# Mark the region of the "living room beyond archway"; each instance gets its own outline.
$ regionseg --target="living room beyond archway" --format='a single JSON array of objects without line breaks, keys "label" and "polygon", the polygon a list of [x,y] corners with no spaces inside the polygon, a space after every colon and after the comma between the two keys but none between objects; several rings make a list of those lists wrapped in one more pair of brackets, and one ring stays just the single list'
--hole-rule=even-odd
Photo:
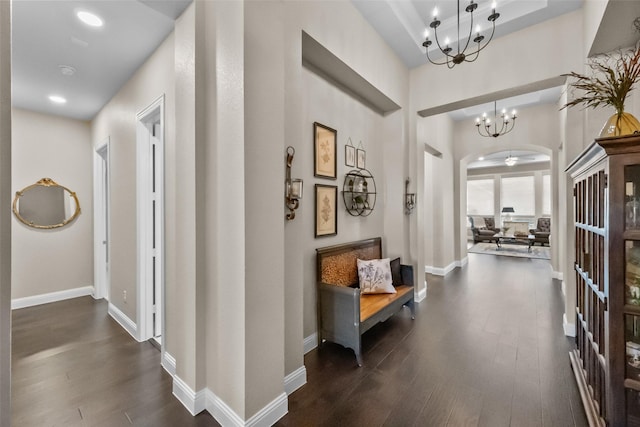
[{"label": "living room beyond archway", "polygon": [[490,153],[469,160],[467,166],[466,195],[466,210],[461,211],[466,214],[466,226],[467,252],[474,253],[533,258],[550,259],[550,230],[552,210],[551,164],[549,155],[540,152],[521,150],[511,150]]}]

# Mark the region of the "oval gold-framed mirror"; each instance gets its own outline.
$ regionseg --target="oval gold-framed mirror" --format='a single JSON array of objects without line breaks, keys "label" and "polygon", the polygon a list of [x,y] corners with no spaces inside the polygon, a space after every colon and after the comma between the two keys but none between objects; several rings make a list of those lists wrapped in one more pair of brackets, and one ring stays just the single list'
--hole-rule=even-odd
[{"label": "oval gold-framed mirror", "polygon": [[12,207],[15,215],[21,222],[30,227],[41,229],[52,229],[62,227],[72,222],[80,215],[81,211],[80,205],[76,193],[63,186],[58,184],[50,178],[43,178],[34,184],[28,186],[21,190],[16,192]]}]

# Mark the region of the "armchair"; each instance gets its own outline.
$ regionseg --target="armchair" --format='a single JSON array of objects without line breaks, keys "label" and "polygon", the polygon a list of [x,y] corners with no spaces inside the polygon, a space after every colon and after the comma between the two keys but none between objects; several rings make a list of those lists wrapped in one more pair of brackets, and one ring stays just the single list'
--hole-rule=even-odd
[{"label": "armchair", "polygon": [[538,243],[542,245],[546,244],[549,245],[550,227],[550,218],[538,218],[536,228],[529,230],[531,234],[535,237],[533,244]]},{"label": "armchair", "polygon": [[495,222],[493,217],[474,217],[470,216],[469,219],[473,236],[474,243],[485,241],[492,242],[498,239],[494,236],[501,231],[495,227]]}]

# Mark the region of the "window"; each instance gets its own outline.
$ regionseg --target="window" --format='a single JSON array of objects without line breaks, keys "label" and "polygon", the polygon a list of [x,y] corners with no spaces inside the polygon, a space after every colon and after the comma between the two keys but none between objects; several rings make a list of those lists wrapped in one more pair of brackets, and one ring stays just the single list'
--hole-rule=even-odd
[{"label": "window", "polygon": [[481,179],[477,180],[467,180],[467,215],[494,215],[494,179]]},{"label": "window", "polygon": [[503,177],[501,180],[501,206],[504,207],[506,206],[514,208],[516,217],[522,215],[531,216],[535,215],[535,188],[533,176],[523,176],[521,177]]},{"label": "window", "polygon": [[542,215],[551,215],[551,175],[542,175]]}]

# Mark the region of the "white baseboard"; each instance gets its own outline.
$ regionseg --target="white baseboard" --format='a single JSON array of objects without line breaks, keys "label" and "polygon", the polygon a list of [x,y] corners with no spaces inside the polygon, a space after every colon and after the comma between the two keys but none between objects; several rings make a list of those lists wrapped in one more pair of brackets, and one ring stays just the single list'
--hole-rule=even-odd
[{"label": "white baseboard", "polygon": [[108,307],[108,314],[128,332],[136,341],[140,342],[137,338],[137,327],[135,323],[119,309],[113,304],[109,302]]},{"label": "white baseboard", "polygon": [[274,424],[288,412],[288,404],[287,395],[283,393],[245,422],[240,416],[221,399],[207,388],[206,393],[206,409],[216,420],[220,424],[224,426],[253,427],[268,427]]},{"label": "white baseboard", "polygon": [[455,262],[455,266],[459,268],[461,268],[467,265],[468,263],[468,257],[465,257],[460,260],[456,261]]},{"label": "white baseboard", "polygon": [[167,373],[173,377],[175,377],[176,373],[176,360],[172,355],[165,351],[165,352],[162,353],[162,357],[161,364]]},{"label": "white baseboard", "polygon": [[216,396],[210,389],[206,389],[206,410],[214,417],[217,422],[223,426],[244,426],[245,424],[242,418],[221,399]]},{"label": "white baseboard", "polygon": [[273,425],[284,416],[288,413],[288,399],[286,393],[283,393],[273,400],[273,401],[247,420],[244,426],[251,427],[269,427]]},{"label": "white baseboard", "polygon": [[563,317],[563,327],[565,335],[571,337],[575,337],[576,335],[576,326],[574,323],[570,323],[568,322],[566,314],[564,314]]},{"label": "white baseboard", "polygon": [[304,337],[303,348],[304,354],[306,354],[313,350],[313,349],[317,348],[318,340],[318,336],[317,332],[316,332],[305,338]]},{"label": "white baseboard", "polygon": [[94,291],[94,286],[86,286],[77,288],[43,294],[13,299],[11,302],[11,306],[12,310],[24,308],[38,305],[61,301],[74,298],[85,296],[93,295]]},{"label": "white baseboard", "polygon": [[553,271],[552,274],[552,278],[554,279],[563,280],[563,272]]},{"label": "white baseboard", "polygon": [[417,296],[414,296],[414,301],[418,303],[426,299],[427,295],[426,282],[425,280],[425,288],[421,289],[418,293]]},{"label": "white baseboard", "polygon": [[304,365],[299,368],[285,377],[284,380],[284,389],[286,394],[290,395],[301,387],[306,384],[307,380],[306,375],[306,368]]},{"label": "white baseboard", "polygon": [[[250,418],[246,422],[231,408],[208,388],[196,392],[180,378],[175,373],[175,358],[165,352],[164,358],[169,366],[173,365],[173,394],[193,417],[206,409],[222,426],[255,427],[268,427],[273,425],[288,412],[288,400],[287,393],[291,393],[306,383],[306,369],[304,365],[285,378],[285,389],[290,390],[280,395]],[[163,366],[168,370],[163,361]]]},{"label": "white baseboard", "polygon": [[436,267],[430,266],[425,266],[425,273],[427,273],[440,276],[445,276],[454,269],[456,268],[456,262],[453,262],[443,268]]},{"label": "white baseboard", "polygon": [[197,392],[193,391],[183,380],[176,375],[173,376],[173,394],[183,405],[190,413],[192,415],[196,415],[206,409],[206,394],[209,389],[203,389]]}]

